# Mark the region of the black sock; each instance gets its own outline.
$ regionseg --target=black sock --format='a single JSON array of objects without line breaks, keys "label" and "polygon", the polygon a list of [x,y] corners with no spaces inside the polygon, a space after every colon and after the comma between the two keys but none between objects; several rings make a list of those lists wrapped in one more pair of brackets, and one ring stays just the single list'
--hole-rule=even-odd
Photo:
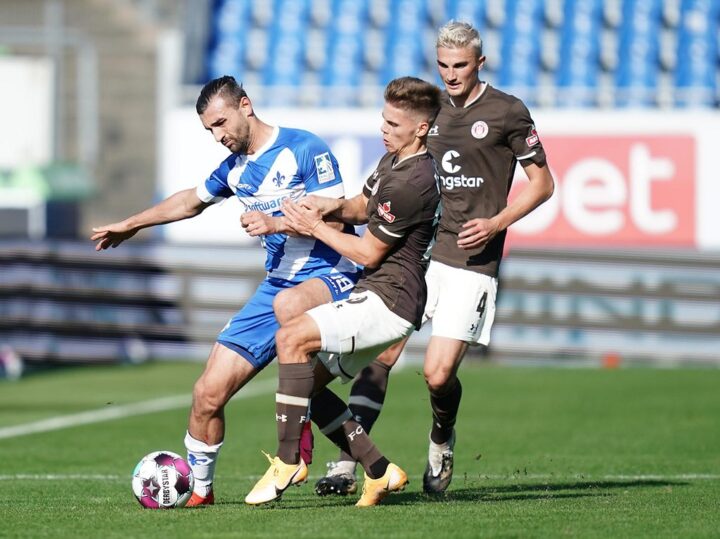
[{"label": "black sock", "polygon": [[430,401],[432,410],[433,420],[430,436],[431,440],[437,444],[442,444],[447,442],[451,437],[456,420],[462,393],[462,387],[458,378],[455,378],[455,383],[447,390],[443,392],[436,392],[430,391]]},{"label": "black sock", "polygon": [[[375,479],[382,476],[385,472],[388,462],[374,444],[360,424],[353,419],[349,410],[342,401],[342,400],[326,387],[312,399],[312,419],[323,433],[341,449],[351,456],[349,460],[359,461],[370,478]],[[382,474],[376,475],[377,469],[382,469]]]},{"label": "black sock", "polygon": [[[349,407],[354,419],[362,426],[366,433],[370,433],[372,427],[379,416],[383,406],[387,389],[390,367],[376,360],[360,372],[352,387],[349,398]],[[342,450],[338,460],[353,460],[351,455]]]},{"label": "black sock", "polygon": [[390,463],[387,458],[383,457],[373,463],[369,467],[370,471],[366,474],[372,479],[376,479],[381,477],[386,474],[387,468]]}]

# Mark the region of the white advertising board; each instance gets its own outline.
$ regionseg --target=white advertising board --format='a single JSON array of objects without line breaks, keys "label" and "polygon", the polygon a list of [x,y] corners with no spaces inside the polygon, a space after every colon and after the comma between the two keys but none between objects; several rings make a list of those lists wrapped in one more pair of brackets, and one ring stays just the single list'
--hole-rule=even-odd
[{"label": "white advertising board", "polygon": [[0,119],[0,169],[13,169],[18,167],[34,165],[45,165],[51,161],[53,148],[53,67],[50,59],[6,56],[0,56]]},{"label": "white advertising board", "polygon": [[[695,248],[701,250],[720,250],[720,213],[716,208],[720,195],[720,182],[715,171],[715,147],[720,139],[720,113],[713,111],[543,111],[532,114],[556,181],[556,192],[550,201],[511,228],[508,245],[525,246]],[[380,110],[288,109],[256,110],[260,118],[268,123],[311,130],[327,141],[338,159],[348,197],[356,194],[384,151],[379,133],[381,121]],[[203,181],[228,153],[204,130],[193,108],[172,110],[164,119],[159,196],[163,197]],[[228,201],[190,221],[164,227],[167,239],[174,242],[252,243],[239,226],[240,205],[233,201]],[[515,187],[523,185],[522,169],[517,170]]]}]

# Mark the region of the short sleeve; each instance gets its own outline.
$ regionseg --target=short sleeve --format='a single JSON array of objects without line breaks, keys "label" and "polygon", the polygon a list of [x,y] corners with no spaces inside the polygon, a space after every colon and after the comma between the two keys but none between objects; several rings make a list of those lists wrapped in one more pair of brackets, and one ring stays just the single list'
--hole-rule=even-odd
[{"label": "short sleeve", "polygon": [[374,186],[378,180],[379,175],[377,169],[368,178],[365,182],[363,186],[363,195],[369,200],[372,195],[373,186]]},{"label": "short sleeve", "polygon": [[227,179],[229,173],[238,157],[233,154],[221,163],[217,169],[202,183],[196,187],[196,192],[198,197],[205,203],[216,203],[233,196],[233,193],[228,184]]},{"label": "short sleeve", "polygon": [[376,198],[378,207],[373,208],[374,212],[369,219],[368,228],[375,236],[386,244],[393,245],[400,241],[407,234],[408,230],[417,224],[422,212],[422,202],[417,192],[407,183],[389,188],[381,189]]},{"label": "short sleeve", "polygon": [[363,185],[363,195],[369,200],[373,194],[373,190],[380,177],[380,170],[386,170],[391,167],[393,156],[393,154],[387,153],[382,156],[375,169],[367,179]]},{"label": "short sleeve", "polygon": [[299,162],[299,172],[305,185],[306,192],[338,198],[344,196],[344,188],[337,160],[325,142],[318,137],[307,132],[298,154]]},{"label": "short sleeve", "polygon": [[533,121],[528,110],[522,102],[518,100],[510,107],[506,121],[507,138],[510,146],[517,160],[524,166],[531,163],[541,166],[546,165],[546,158],[543,146],[540,140]]}]

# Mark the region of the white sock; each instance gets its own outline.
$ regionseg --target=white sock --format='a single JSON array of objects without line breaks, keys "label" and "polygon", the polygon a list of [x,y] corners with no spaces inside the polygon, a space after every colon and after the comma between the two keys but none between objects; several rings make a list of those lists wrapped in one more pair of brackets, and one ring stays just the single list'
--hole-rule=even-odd
[{"label": "white sock", "polygon": [[453,433],[448,441],[442,444],[437,444],[430,439],[429,441],[428,460],[429,464],[430,464],[433,476],[438,476],[441,471],[442,467],[443,454],[448,453],[452,454],[455,441],[455,433],[453,430]]},{"label": "white sock", "polygon": [[344,460],[333,463],[332,471],[327,475],[355,475],[357,463],[356,461],[345,461]]},{"label": "white sock", "polygon": [[187,431],[184,441],[187,450],[188,460],[194,476],[194,492],[201,496],[206,497],[212,488],[215,467],[218,455],[223,442],[210,446],[201,441],[195,439]]}]

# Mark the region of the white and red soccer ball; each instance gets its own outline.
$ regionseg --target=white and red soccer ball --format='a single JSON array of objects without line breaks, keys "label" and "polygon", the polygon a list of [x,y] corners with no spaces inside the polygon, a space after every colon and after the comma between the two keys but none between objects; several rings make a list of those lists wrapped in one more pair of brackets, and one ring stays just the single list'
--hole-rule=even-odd
[{"label": "white and red soccer ball", "polygon": [[182,507],[187,503],[193,492],[194,478],[192,471],[187,461],[178,454],[168,451],[155,451],[142,458],[133,471],[132,484],[133,492],[138,501],[144,508],[153,509],[169,509]]}]

